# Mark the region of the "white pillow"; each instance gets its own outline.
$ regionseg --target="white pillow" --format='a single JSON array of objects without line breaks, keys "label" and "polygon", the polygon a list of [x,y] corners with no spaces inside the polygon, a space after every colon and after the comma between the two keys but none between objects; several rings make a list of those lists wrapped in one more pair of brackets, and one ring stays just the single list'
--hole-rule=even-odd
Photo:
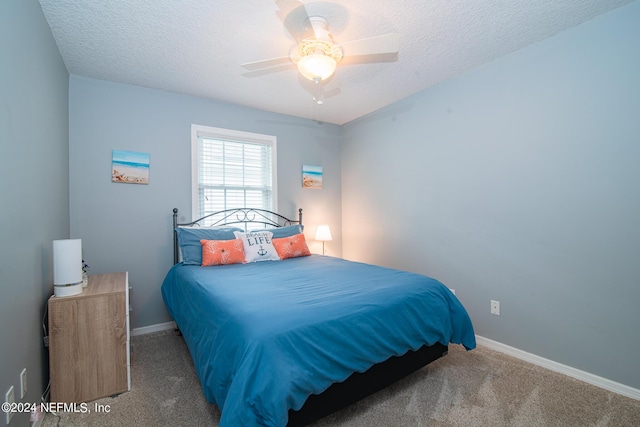
[{"label": "white pillow", "polygon": [[252,262],[265,261],[279,261],[280,259],[275,248],[272,243],[272,239],[273,233],[269,231],[255,231],[243,232],[235,231],[234,233],[235,237],[242,240],[245,256],[246,263]]}]

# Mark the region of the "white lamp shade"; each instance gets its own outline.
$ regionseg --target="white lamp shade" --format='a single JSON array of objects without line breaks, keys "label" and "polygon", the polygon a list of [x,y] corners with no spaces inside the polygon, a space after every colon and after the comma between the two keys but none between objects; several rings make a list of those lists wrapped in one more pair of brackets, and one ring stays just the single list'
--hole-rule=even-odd
[{"label": "white lamp shade", "polygon": [[303,76],[310,80],[319,79],[324,80],[332,75],[336,68],[337,64],[334,58],[330,56],[322,54],[313,53],[299,58],[297,65],[300,72]]},{"label": "white lamp shade", "polygon": [[66,285],[82,283],[82,252],[81,239],[67,239],[65,240],[53,240],[53,258],[54,280],[54,285]]},{"label": "white lamp shade", "polygon": [[316,233],[315,240],[322,241],[331,241],[332,237],[329,225],[318,225]]}]

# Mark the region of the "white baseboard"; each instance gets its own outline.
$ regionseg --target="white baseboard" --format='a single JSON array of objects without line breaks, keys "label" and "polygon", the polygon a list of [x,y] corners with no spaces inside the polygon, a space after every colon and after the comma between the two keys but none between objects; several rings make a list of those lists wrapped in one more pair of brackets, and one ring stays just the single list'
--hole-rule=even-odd
[{"label": "white baseboard", "polygon": [[135,336],[147,334],[161,331],[175,329],[176,327],[176,323],[172,321],[170,322],[163,323],[137,328],[131,330],[131,336]]},{"label": "white baseboard", "polygon": [[607,390],[636,400],[640,400],[640,390],[596,375],[583,371],[568,366],[527,352],[483,337],[476,335],[477,344],[509,355],[525,361],[571,377]]}]

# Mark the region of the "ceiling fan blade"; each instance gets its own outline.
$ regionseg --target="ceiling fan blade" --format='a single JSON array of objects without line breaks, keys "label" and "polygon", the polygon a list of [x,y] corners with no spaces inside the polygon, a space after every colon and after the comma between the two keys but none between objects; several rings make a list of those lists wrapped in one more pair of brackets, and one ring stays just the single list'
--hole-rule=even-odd
[{"label": "ceiling fan blade", "polygon": [[241,66],[247,70],[252,71],[260,69],[268,68],[273,67],[284,64],[290,62],[290,56],[280,57],[263,60],[241,64]]},{"label": "ceiling fan blade", "polygon": [[328,99],[335,96],[339,95],[342,91],[341,92],[341,88],[338,84],[338,86],[334,86],[333,88],[328,88],[324,90],[323,89],[323,93],[324,99]]},{"label": "ceiling fan blade", "polygon": [[343,51],[343,56],[373,55],[393,53],[397,53],[399,49],[399,35],[396,33],[390,33],[388,34],[341,43],[340,46]]},{"label": "ceiling fan blade", "polygon": [[248,71],[242,73],[242,76],[246,77],[251,78],[259,77],[276,73],[295,69],[295,64],[291,62],[282,65]]},{"label": "ceiling fan blade", "polygon": [[276,0],[276,4],[279,10],[276,13],[284,25],[295,41],[299,42],[303,37],[303,35],[307,29],[307,21],[309,17],[306,8],[302,2],[295,0]]}]

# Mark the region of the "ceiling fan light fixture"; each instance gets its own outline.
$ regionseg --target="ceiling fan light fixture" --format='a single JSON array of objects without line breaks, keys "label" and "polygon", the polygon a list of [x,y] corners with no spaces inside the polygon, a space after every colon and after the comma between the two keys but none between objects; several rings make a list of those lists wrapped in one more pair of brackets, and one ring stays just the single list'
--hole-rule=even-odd
[{"label": "ceiling fan light fixture", "polygon": [[306,78],[310,80],[318,80],[316,79],[324,80],[330,77],[335,71],[337,64],[336,60],[331,56],[326,55],[322,53],[310,53],[310,54],[303,56],[298,60],[297,65],[299,72]]}]

